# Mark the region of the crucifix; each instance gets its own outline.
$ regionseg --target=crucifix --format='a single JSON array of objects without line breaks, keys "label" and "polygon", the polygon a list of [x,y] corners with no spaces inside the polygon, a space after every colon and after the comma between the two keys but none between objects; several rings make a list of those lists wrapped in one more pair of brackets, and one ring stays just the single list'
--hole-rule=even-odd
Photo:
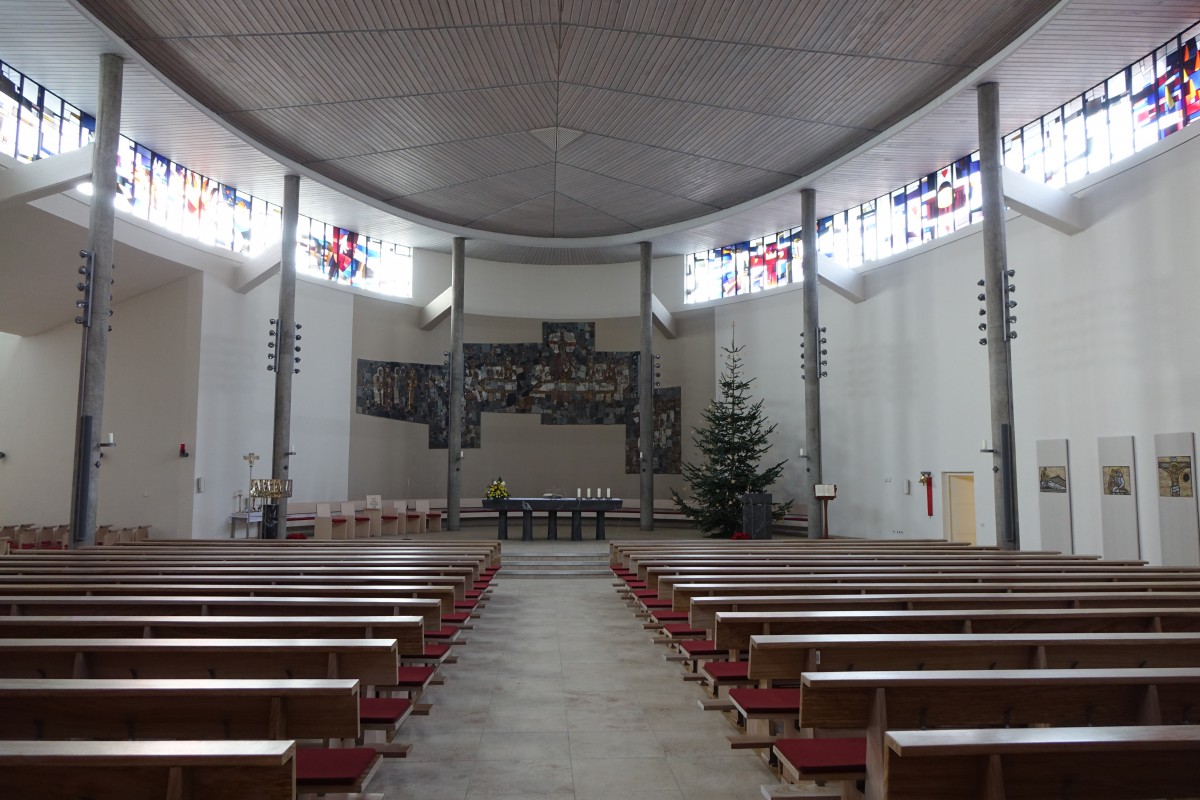
[{"label": "crucifix", "polygon": [[[243,460],[247,461],[249,465],[249,472],[250,484],[252,487],[253,477],[253,465],[257,461],[262,457],[253,452],[251,452],[243,456]],[[251,493],[251,506],[253,506],[254,501]]]}]

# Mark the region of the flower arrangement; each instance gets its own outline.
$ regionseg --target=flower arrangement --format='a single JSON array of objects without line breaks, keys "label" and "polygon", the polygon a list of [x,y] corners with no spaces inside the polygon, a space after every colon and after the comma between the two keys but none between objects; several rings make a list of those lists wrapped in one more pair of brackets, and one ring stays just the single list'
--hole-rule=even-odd
[{"label": "flower arrangement", "polygon": [[731,537],[732,540],[746,540],[750,539],[750,535],[742,531],[738,531],[733,533]]},{"label": "flower arrangement", "polygon": [[485,495],[486,499],[494,500],[499,499],[506,499],[510,496],[505,482],[500,476],[488,485]]}]

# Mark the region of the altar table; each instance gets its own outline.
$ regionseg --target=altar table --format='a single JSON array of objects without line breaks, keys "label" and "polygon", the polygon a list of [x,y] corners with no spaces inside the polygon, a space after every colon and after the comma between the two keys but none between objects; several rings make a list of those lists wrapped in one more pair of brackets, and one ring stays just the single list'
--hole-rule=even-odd
[{"label": "altar table", "polygon": [[504,499],[483,499],[484,508],[498,511],[498,539],[504,540],[508,538],[508,511],[522,511],[522,540],[530,542],[533,538],[533,525],[532,518],[534,512],[546,512],[548,516],[548,540],[557,539],[557,513],[562,511],[571,513],[571,539],[577,541],[582,540],[582,512],[594,512],[596,516],[596,540],[605,539],[605,512],[621,508],[622,500],[618,498],[519,498],[512,497]]}]

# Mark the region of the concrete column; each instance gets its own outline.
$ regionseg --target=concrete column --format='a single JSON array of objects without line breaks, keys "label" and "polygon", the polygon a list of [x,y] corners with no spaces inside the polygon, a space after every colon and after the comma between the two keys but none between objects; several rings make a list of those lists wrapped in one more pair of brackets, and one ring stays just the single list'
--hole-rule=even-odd
[{"label": "concrete column", "polygon": [[646,531],[654,530],[654,476],[653,472],[654,396],[654,381],[655,367],[653,349],[652,264],[652,243],[640,242],[640,310],[641,332],[640,364],[638,376],[639,420],[639,459],[640,485],[639,493],[640,529]]},{"label": "concrete column", "polygon": [[[277,333],[274,350],[275,380],[274,419],[271,476],[276,479],[288,479],[293,379],[296,365],[296,331],[295,308],[296,282],[296,254],[300,177],[296,175],[285,175],[282,217],[281,262]],[[286,536],[287,498],[278,500],[279,535]]]},{"label": "concrete column", "polygon": [[117,191],[117,153],[120,133],[124,60],[116,54],[103,54],[100,59],[100,74],[92,173],[93,189],[89,225],[90,280],[89,305],[80,316],[84,325],[81,358],[71,520],[73,543],[91,546],[95,541],[100,453],[109,322],[112,303],[114,210],[113,200]]},{"label": "concrete column", "polygon": [[824,524],[823,509],[816,496],[814,487],[822,481],[821,417],[820,405],[821,341],[822,337],[819,320],[815,189],[808,188],[801,191],[802,225],[803,324],[805,353],[804,376],[807,462],[806,471],[808,483],[805,503],[809,538],[821,538]]},{"label": "concrete column", "polygon": [[980,170],[983,215],[984,287],[987,328],[986,332],[989,380],[997,545],[1015,550],[1020,548],[1017,515],[1012,397],[1012,377],[1010,356],[1008,274],[1002,170],[1003,166],[999,125],[999,88],[997,83],[983,83],[977,89],[977,109],[980,146]]},{"label": "concrete column", "polygon": [[462,443],[464,408],[464,319],[465,237],[454,237],[452,245],[452,295],[450,315],[451,344],[449,357],[448,406],[449,416],[448,439],[447,528],[452,531],[460,530]]}]

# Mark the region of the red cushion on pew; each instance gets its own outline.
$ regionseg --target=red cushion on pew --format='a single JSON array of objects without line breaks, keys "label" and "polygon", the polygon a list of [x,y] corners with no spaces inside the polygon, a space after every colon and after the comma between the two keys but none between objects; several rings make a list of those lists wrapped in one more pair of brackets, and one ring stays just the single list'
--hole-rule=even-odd
[{"label": "red cushion on pew", "polygon": [[458,610],[470,611],[476,609],[477,603],[473,601],[455,601],[454,606]]},{"label": "red cushion on pew", "polygon": [[673,605],[671,600],[667,599],[641,599],[641,604],[648,609],[670,609]]},{"label": "red cushion on pew", "polygon": [[400,518],[395,515],[381,515],[382,520],[397,520]]},{"label": "red cushion on pew", "polygon": [[314,515],[293,515],[289,514],[287,517],[287,521],[309,521],[317,519]]},{"label": "red cushion on pew", "polygon": [[483,590],[488,588],[490,584],[490,581],[482,580],[474,582],[473,587],[476,590]]},{"label": "red cushion on pew", "polygon": [[798,716],[800,701],[800,690],[796,688],[769,689],[763,688],[734,688],[729,690],[729,698],[747,713],[758,714],[780,714]]},{"label": "red cushion on pew", "polygon": [[824,773],[861,772],[866,770],[866,740],[862,738],[818,738],[816,739],[777,739],[774,744],[776,751],[802,774],[819,775]]},{"label": "red cushion on pew", "polygon": [[465,597],[470,600],[477,600],[481,598],[482,592],[475,590],[469,590],[465,592]]},{"label": "red cushion on pew", "polygon": [[709,661],[703,667],[701,671],[718,680],[731,680],[748,679],[748,661],[713,662]]},{"label": "red cushion on pew", "polygon": [[645,590],[647,587],[646,583],[642,581],[630,580],[626,580],[627,588],[634,590]]},{"label": "red cushion on pew", "polygon": [[361,698],[360,703],[360,721],[366,723],[394,723],[402,718],[412,705],[411,701],[407,699],[381,698]]},{"label": "red cushion on pew", "polygon": [[643,599],[654,599],[659,596],[657,590],[644,589],[640,590],[633,591],[633,596]]},{"label": "red cushion on pew", "polygon": [[695,636],[703,636],[706,632],[704,629],[694,628],[688,623],[674,623],[663,625],[663,631],[674,636],[688,635]]},{"label": "red cushion on pew", "polygon": [[437,629],[432,629],[424,631],[424,637],[429,638],[442,639],[453,638],[459,632],[459,628],[452,626],[444,626]]},{"label": "red cushion on pew", "polygon": [[308,539],[306,535],[302,533],[298,533],[294,532],[286,535],[286,539],[293,540],[301,540]]},{"label": "red cushion on pew", "polygon": [[354,784],[377,756],[376,750],[370,748],[301,748],[296,751],[296,784]]},{"label": "red cushion on pew", "polygon": [[651,615],[656,622],[664,623],[674,621],[687,621],[689,618],[689,612],[684,611],[664,610],[655,610]]},{"label": "red cushion on pew", "polygon": [[680,642],[680,649],[687,655],[692,656],[723,655],[728,650],[716,648],[714,640],[695,640]]},{"label": "red cushion on pew", "polygon": [[397,686],[404,687],[421,687],[425,686],[435,673],[436,668],[425,666],[405,666],[398,668],[397,677]]},{"label": "red cushion on pew", "polygon": [[422,656],[429,658],[441,658],[450,652],[450,645],[444,644],[425,644]]},{"label": "red cushion on pew", "polygon": [[470,619],[470,612],[456,612],[448,614],[442,613],[442,619],[443,623],[460,624],[467,623]]}]

